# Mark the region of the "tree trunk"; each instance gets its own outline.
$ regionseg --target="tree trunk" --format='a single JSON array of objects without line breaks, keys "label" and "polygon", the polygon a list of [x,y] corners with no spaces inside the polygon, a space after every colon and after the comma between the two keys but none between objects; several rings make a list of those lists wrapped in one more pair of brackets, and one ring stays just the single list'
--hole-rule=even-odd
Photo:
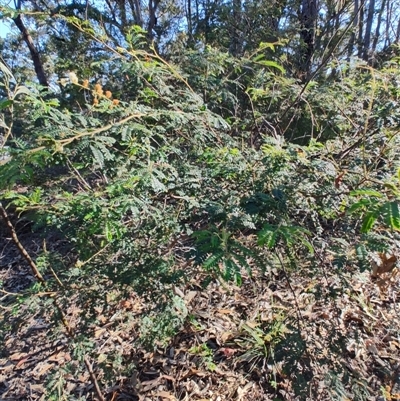
[{"label": "tree trunk", "polygon": [[363,37],[364,17],[365,5],[363,1],[360,6],[359,16],[358,21],[358,28],[357,47],[357,53],[359,58],[362,58],[363,52]]},{"label": "tree trunk", "polygon": [[379,11],[377,23],[375,33],[373,40],[372,46],[371,50],[373,55],[375,53],[379,37],[380,37],[380,31],[383,15],[386,5],[386,0],[382,0],[381,7],[380,11]]},{"label": "tree trunk", "polygon": [[[29,49],[30,53],[34,66],[35,72],[39,82],[43,86],[47,87],[49,86],[47,78],[41,61],[39,55],[39,53],[34,43],[32,38],[24,24],[21,17],[21,13],[15,18],[13,20],[20,31],[22,35],[23,39],[27,45]],[[17,7],[18,11],[20,8],[20,2]]]},{"label": "tree trunk", "polygon": [[233,5],[232,22],[231,26],[232,26],[231,38],[230,42],[229,51],[233,56],[238,56],[241,52],[241,33],[240,29],[242,16],[242,9],[241,0],[233,0]]},{"label": "tree trunk", "polygon": [[318,0],[302,0],[300,15],[300,19],[301,29],[300,35],[303,43],[304,43],[304,48],[300,50],[300,71],[303,75],[307,75],[310,73],[312,58],[314,54],[315,46],[315,30],[317,21],[318,11]]},{"label": "tree trunk", "polygon": [[134,0],[134,4],[135,20],[136,24],[140,26],[141,27],[143,27],[143,21],[142,17],[140,1],[138,0]]},{"label": "tree trunk", "polygon": [[192,13],[191,0],[187,0],[186,5],[187,5],[186,10],[187,29],[188,39],[189,44],[191,44],[193,41],[193,36],[192,17]]},{"label": "tree trunk", "polygon": [[354,8],[353,15],[354,15],[352,31],[348,45],[347,53],[348,61],[349,61],[354,52],[354,48],[356,40],[356,34],[359,22],[359,11],[360,13],[359,6],[359,0],[355,0],[354,3]]},{"label": "tree trunk", "polygon": [[151,40],[153,37],[153,29],[156,25],[157,21],[156,17],[156,13],[160,0],[149,0],[149,19],[147,33],[148,31],[148,36]]},{"label": "tree trunk", "polygon": [[362,42],[364,43],[363,47],[363,59],[367,61],[370,59],[371,55],[371,37],[372,27],[374,15],[375,4],[375,0],[370,0],[369,3],[367,18],[365,29],[364,41]]}]

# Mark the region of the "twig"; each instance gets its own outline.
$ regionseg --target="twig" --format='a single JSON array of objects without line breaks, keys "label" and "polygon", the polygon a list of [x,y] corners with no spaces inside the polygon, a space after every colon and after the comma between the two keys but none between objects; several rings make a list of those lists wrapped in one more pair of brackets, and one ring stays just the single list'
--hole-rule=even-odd
[{"label": "twig", "polygon": [[[49,266],[48,266],[53,276],[59,285],[60,287],[64,287],[64,286],[59,278],[50,264]],[[46,241],[45,239],[43,242],[43,250],[47,255],[47,250]]]},{"label": "twig", "polygon": [[300,312],[300,308],[297,300],[297,296],[290,280],[289,276],[287,272],[282,258],[279,252],[275,252],[277,256],[283,272],[284,274],[285,279],[294,298],[294,302],[296,307],[296,312],[298,327],[299,333],[301,338],[301,331],[302,327],[303,319]]},{"label": "twig", "polygon": [[54,295],[50,295],[50,296],[53,300],[53,304],[57,310],[61,318],[61,321],[67,332],[68,337],[73,338],[74,336],[74,331],[70,325],[62,308],[59,304],[58,301],[57,296],[56,298],[57,293],[54,293]]},{"label": "twig", "polygon": [[86,354],[84,357],[84,362],[89,373],[92,383],[94,386],[97,396],[98,397],[100,401],[105,401],[105,399],[102,394],[102,392],[99,385],[95,375],[93,371],[92,367],[88,358]]},{"label": "twig", "polygon": [[13,240],[20,252],[29,264],[34,275],[40,283],[41,281],[44,285],[45,281],[43,277],[39,271],[35,263],[30,256],[19,240],[13,225],[12,224],[8,216],[6,211],[3,206],[1,202],[0,203],[0,213],[10,230],[12,237]]}]

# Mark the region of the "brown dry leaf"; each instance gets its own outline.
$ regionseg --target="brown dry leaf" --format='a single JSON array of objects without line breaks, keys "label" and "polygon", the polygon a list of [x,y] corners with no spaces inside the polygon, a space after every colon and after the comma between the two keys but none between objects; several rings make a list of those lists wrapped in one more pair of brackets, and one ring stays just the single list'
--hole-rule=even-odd
[{"label": "brown dry leaf", "polygon": [[198,293],[198,291],[188,291],[190,292],[186,293],[185,297],[185,301],[188,303],[189,303],[195,298]]},{"label": "brown dry leaf", "polygon": [[58,353],[51,356],[48,359],[49,362],[54,362],[61,363],[72,360],[71,359],[71,357],[69,353],[65,352],[58,352]]},{"label": "brown dry leaf", "polygon": [[218,311],[217,309],[217,313],[222,314],[228,314],[232,315],[236,312],[234,310],[230,309],[219,309]]},{"label": "brown dry leaf", "polygon": [[40,365],[38,370],[35,374],[38,376],[42,376],[44,374],[49,370],[55,366],[52,364],[46,363],[44,363]]},{"label": "brown dry leaf", "polygon": [[151,390],[155,388],[159,385],[161,380],[161,376],[157,378],[149,381],[142,382],[143,388],[143,392],[146,392]]},{"label": "brown dry leaf", "polygon": [[371,277],[376,277],[380,274],[386,273],[392,271],[394,268],[397,262],[397,256],[395,255],[388,256],[387,254],[383,253],[376,253],[378,254],[374,257],[373,257],[371,261],[372,271]]},{"label": "brown dry leaf", "polygon": [[20,367],[26,362],[29,360],[29,356],[25,358],[23,358],[16,364],[15,369],[16,369]]},{"label": "brown dry leaf", "polygon": [[23,352],[21,353],[17,353],[19,352],[15,353],[11,355],[10,354],[9,360],[16,361],[27,357],[28,355],[28,354]]},{"label": "brown dry leaf", "polygon": [[185,296],[182,290],[176,286],[173,287],[175,288],[173,288],[176,295],[177,295],[183,299],[184,299]]},{"label": "brown dry leaf", "polygon": [[108,318],[103,315],[98,315],[97,318],[98,319],[100,323],[105,324],[107,321],[108,323]]},{"label": "brown dry leaf", "polygon": [[105,333],[107,330],[103,328],[99,328],[95,330],[94,336],[97,340],[103,333]]},{"label": "brown dry leaf", "polygon": [[373,354],[378,354],[378,350],[376,346],[372,340],[371,339],[367,339],[365,342],[366,348],[368,351],[369,352]]},{"label": "brown dry leaf", "polygon": [[133,305],[132,304],[130,300],[122,300],[121,302],[120,300],[119,307],[122,309],[131,309]]},{"label": "brown dry leaf", "polygon": [[232,332],[223,332],[220,337],[221,342],[224,343],[229,340],[233,338],[234,336]]},{"label": "brown dry leaf", "polygon": [[259,325],[259,323],[255,322],[246,322],[246,324],[248,327],[253,329],[254,328],[258,327]]},{"label": "brown dry leaf", "polygon": [[247,400],[247,399],[246,395],[251,388],[254,384],[253,382],[248,382],[243,388],[239,386],[237,389],[238,399],[238,401]]},{"label": "brown dry leaf", "polygon": [[182,379],[186,379],[187,377],[194,376],[204,377],[208,375],[205,372],[198,370],[194,368],[190,368],[186,373],[182,375]]},{"label": "brown dry leaf", "polygon": [[163,397],[161,398],[171,400],[175,401],[176,399],[176,397],[172,394],[169,393],[165,391],[161,391],[155,394],[156,397]]},{"label": "brown dry leaf", "polygon": [[234,355],[238,350],[237,349],[222,347],[224,348],[220,348],[220,350],[224,355],[225,356],[229,358],[230,357]]},{"label": "brown dry leaf", "polygon": [[339,174],[335,179],[334,184],[336,189],[340,188],[341,185],[343,181],[344,176],[346,173],[346,171],[344,171],[340,173]]}]

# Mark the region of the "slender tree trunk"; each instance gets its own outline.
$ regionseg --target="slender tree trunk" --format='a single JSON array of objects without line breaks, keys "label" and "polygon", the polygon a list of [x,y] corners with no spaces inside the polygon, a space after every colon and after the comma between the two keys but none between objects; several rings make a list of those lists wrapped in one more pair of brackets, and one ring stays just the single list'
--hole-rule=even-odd
[{"label": "slender tree trunk", "polygon": [[186,12],[187,28],[187,32],[189,40],[189,44],[191,44],[193,40],[193,36],[192,19],[192,11],[191,0],[187,0],[186,5]]},{"label": "slender tree trunk", "polygon": [[355,0],[354,3],[354,8],[353,15],[354,15],[352,31],[348,45],[347,56],[348,60],[348,62],[353,54],[356,38],[356,34],[359,22],[359,0]]},{"label": "slender tree trunk", "polygon": [[198,30],[199,22],[199,1],[197,0],[195,0],[196,10],[196,27]]},{"label": "slender tree trunk", "polygon": [[374,16],[375,4],[375,0],[370,0],[368,9],[366,25],[365,26],[365,32],[363,44],[364,47],[363,52],[363,59],[367,61],[370,59],[371,55],[371,39],[372,27]]},{"label": "slender tree trunk", "polygon": [[363,1],[360,6],[359,16],[358,21],[358,30],[357,45],[357,49],[358,57],[362,59],[363,53],[363,37],[364,19],[365,5]]},{"label": "slender tree trunk", "polygon": [[242,15],[242,9],[241,0],[233,0],[233,12],[232,14],[233,20],[231,25],[233,29],[232,30],[229,51],[233,56],[238,56],[241,52],[241,35],[240,30]]},{"label": "slender tree trunk", "polygon": [[157,20],[156,17],[156,13],[160,0],[149,0],[149,20],[147,32],[148,32],[148,36],[151,40],[153,37],[153,29],[156,25]]},{"label": "slender tree trunk", "polygon": [[126,5],[125,0],[118,0],[117,3],[119,10],[120,18],[121,20],[122,30],[125,30],[127,27],[127,20]]},{"label": "slender tree trunk", "polygon": [[382,1],[380,11],[379,11],[377,23],[375,33],[372,44],[372,48],[371,49],[373,55],[375,53],[379,37],[380,37],[380,30],[383,16],[386,6],[386,0],[380,0]]},{"label": "slender tree trunk", "polygon": [[[391,18],[392,18],[393,9],[393,5],[388,2],[388,7],[386,25],[386,30],[385,47],[389,47],[391,44],[389,32]],[[396,43],[400,41],[400,20],[399,20],[396,33],[395,42]]]},{"label": "slender tree trunk", "polygon": [[318,0],[302,0],[300,15],[301,30],[300,35],[305,48],[301,49],[300,60],[300,71],[302,76],[306,75],[310,73],[312,58],[314,54],[315,48],[315,30],[317,21],[318,11]]},{"label": "slender tree trunk", "polygon": [[[39,53],[34,43],[32,38],[24,24],[22,20],[21,13],[16,18],[12,19],[18,28],[22,35],[23,39],[27,45],[30,52],[31,58],[33,62],[36,75],[40,84],[43,86],[47,87],[49,86],[48,82],[47,77],[44,70],[43,65],[40,59]],[[17,8],[19,10],[21,5],[19,1]]]},{"label": "slender tree trunk", "polygon": [[134,9],[135,19],[135,23],[141,27],[143,27],[143,20],[141,10],[140,0],[134,0]]}]

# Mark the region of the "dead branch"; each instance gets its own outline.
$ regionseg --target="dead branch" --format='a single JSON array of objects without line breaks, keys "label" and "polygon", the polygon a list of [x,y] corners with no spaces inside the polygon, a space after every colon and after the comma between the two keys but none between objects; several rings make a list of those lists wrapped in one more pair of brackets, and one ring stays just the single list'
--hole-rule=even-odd
[{"label": "dead branch", "polygon": [[30,256],[19,240],[13,225],[9,218],[7,212],[0,201],[0,213],[9,229],[13,240],[18,249],[30,266],[33,273],[37,280],[42,283],[46,283],[43,277],[39,271],[35,263]]}]

